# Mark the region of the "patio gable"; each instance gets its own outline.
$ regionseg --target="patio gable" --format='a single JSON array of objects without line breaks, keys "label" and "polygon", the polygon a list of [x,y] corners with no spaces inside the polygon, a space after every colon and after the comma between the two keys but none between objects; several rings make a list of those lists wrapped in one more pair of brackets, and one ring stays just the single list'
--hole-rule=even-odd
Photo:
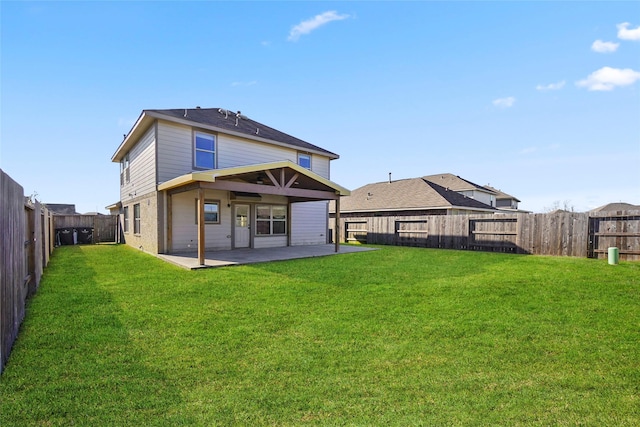
[{"label": "patio gable", "polygon": [[183,175],[158,185],[158,191],[166,191],[170,194],[201,188],[208,189],[225,190],[235,192],[278,195],[290,197],[291,202],[297,202],[317,200],[335,200],[342,196],[348,196],[351,191],[313,172],[290,161],[286,160],[276,162],[257,164],[195,172]]}]

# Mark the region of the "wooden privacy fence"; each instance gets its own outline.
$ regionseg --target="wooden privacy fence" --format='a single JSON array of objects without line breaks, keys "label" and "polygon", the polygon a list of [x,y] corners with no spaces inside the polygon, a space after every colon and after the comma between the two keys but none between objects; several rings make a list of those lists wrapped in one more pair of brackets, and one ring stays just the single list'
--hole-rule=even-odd
[{"label": "wooden privacy fence", "polygon": [[38,202],[25,199],[23,188],[0,169],[0,373],[2,372],[25,315],[26,298],[37,290],[44,268],[48,263],[53,247],[51,214]]},{"label": "wooden privacy fence", "polygon": [[[118,230],[118,215],[53,215],[53,226],[55,230],[55,245],[85,243],[94,243],[117,242]],[[65,238],[71,239],[65,242]],[[75,232],[75,242],[73,238]]]},{"label": "wooden privacy fence", "polygon": [[[341,217],[340,223],[344,238],[343,242],[351,243],[358,242],[362,243],[486,251],[491,251],[543,255],[606,258],[608,247],[617,246],[622,260],[640,260],[640,211],[618,211],[614,212],[580,213],[562,212],[543,214],[436,215],[424,216],[395,216]],[[333,227],[335,219],[331,218],[329,226]]]}]

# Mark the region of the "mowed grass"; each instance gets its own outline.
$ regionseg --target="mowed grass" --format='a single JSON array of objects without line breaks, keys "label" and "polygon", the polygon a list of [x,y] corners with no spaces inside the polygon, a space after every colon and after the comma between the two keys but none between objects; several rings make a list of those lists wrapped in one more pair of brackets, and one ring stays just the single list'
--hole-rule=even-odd
[{"label": "mowed grass", "polygon": [[297,425],[546,425],[625,426],[640,425],[640,263],[623,262],[616,266],[597,260],[389,247],[370,252],[197,271],[185,271],[125,246],[58,247],[33,300],[0,384],[0,425]]}]

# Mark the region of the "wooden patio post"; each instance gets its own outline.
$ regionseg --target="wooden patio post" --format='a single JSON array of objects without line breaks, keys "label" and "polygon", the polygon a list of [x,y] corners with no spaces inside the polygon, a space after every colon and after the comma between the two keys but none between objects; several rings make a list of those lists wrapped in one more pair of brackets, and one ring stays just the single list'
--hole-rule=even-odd
[{"label": "wooden patio post", "polygon": [[335,245],[335,252],[339,252],[340,246],[340,197],[339,194],[335,201],[335,208],[336,206],[335,213],[334,233]]},{"label": "wooden patio post", "polygon": [[199,265],[204,266],[205,264],[205,229],[204,210],[205,200],[204,201],[205,194],[205,190],[201,186],[198,190],[198,212],[197,216],[198,228],[198,236],[197,240],[198,250],[198,259]]}]

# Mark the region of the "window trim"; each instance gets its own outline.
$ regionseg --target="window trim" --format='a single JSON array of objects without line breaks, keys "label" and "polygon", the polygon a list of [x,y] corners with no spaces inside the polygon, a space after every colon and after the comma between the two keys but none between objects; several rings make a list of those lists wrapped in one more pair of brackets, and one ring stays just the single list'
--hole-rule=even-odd
[{"label": "window trim", "polygon": [[[215,134],[197,130],[194,130],[192,139],[193,159],[193,169],[203,170],[216,169],[217,167],[217,139]],[[207,153],[211,153],[213,156],[213,167],[211,168],[199,166],[197,162],[197,156],[198,152]],[[213,140],[213,151],[203,149],[199,149],[196,145],[196,141],[198,136],[202,136],[209,137]]]},{"label": "window trim", "polygon": [[[215,204],[217,207],[217,220],[215,221],[207,221],[206,218],[206,208],[205,211],[205,224],[220,224],[221,222],[221,205],[220,200],[214,199],[205,199],[205,209],[207,204]],[[198,200],[196,197],[195,202],[195,223],[197,226],[198,220]]]},{"label": "window trim", "polygon": [[134,209],[134,229],[133,231],[135,235],[140,235],[141,233],[141,216],[140,203],[137,203],[133,205]]},{"label": "window trim", "polygon": [[[288,232],[289,210],[287,205],[277,204],[256,204],[254,211],[255,211],[254,217],[255,221],[255,230],[254,234],[256,237],[260,237],[287,236]],[[261,207],[269,207],[269,219],[264,218],[260,219],[258,217],[258,212]],[[284,219],[274,219],[273,208],[284,208]],[[274,233],[274,222],[284,222],[284,233]],[[269,222],[269,233],[259,233],[260,227],[260,222]]]}]

